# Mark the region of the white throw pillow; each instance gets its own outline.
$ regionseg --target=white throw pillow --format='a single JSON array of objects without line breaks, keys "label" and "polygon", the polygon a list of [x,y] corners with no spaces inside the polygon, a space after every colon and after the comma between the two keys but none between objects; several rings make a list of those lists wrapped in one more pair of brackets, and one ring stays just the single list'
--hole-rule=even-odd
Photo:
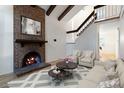
[{"label": "white throw pillow", "polygon": [[124,72],[120,75],[122,76],[119,76],[120,83],[120,87],[123,88],[124,88]]},{"label": "white throw pillow", "polygon": [[115,68],[116,62],[110,61],[109,62],[105,62],[104,67],[105,70],[107,71],[114,68],[115,71]]},{"label": "white throw pillow", "polygon": [[117,71],[119,76],[121,76],[121,75],[124,71],[124,62],[121,60],[117,60],[117,64],[116,71]]},{"label": "white throw pillow", "polygon": [[83,53],[85,58],[91,58],[93,53],[92,51],[84,51]]},{"label": "white throw pillow", "polygon": [[117,66],[116,70],[118,73],[119,78],[120,82],[120,87],[124,88],[124,62],[120,59],[118,59],[117,62]]},{"label": "white throw pillow", "polygon": [[104,75],[109,79],[107,80],[111,80],[115,78],[118,78],[118,73],[116,72],[110,71],[106,71],[108,72]]},{"label": "white throw pillow", "polygon": [[73,56],[79,57],[80,55],[81,57],[81,51],[77,50],[73,51]]}]

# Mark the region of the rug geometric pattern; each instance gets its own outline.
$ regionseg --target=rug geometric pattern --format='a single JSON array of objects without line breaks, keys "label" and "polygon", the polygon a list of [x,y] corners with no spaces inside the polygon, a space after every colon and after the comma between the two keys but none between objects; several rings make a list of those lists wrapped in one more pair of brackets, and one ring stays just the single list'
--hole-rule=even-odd
[{"label": "rug geometric pattern", "polygon": [[[79,66],[79,67],[74,70],[73,71],[73,78],[68,79],[64,80],[58,84],[56,84],[56,82],[52,80],[52,78],[48,75],[48,71],[51,69],[46,70],[44,70],[37,72],[31,74],[25,77],[20,78],[12,81],[8,82],[8,87],[13,88],[55,88],[53,87],[58,88],[56,87],[61,88],[74,88],[79,86],[79,84],[80,80],[81,80],[86,76],[89,71],[89,70],[88,68]],[[53,68],[55,67],[50,68],[52,69]]]}]

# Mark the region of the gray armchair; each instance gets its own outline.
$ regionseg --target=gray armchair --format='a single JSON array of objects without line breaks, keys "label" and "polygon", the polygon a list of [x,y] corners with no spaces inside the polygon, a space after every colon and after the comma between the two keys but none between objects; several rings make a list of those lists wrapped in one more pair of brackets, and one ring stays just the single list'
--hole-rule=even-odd
[{"label": "gray armchair", "polygon": [[88,67],[93,67],[94,66],[95,54],[93,51],[84,51],[83,50],[82,55],[83,56],[79,57],[79,65],[85,66]]}]

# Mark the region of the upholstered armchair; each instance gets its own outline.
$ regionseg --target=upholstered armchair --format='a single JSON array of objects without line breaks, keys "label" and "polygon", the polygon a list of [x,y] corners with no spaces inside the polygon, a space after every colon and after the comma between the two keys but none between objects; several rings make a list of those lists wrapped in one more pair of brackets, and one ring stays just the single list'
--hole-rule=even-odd
[{"label": "upholstered armchair", "polygon": [[95,54],[93,51],[83,51],[82,54],[83,55],[79,57],[79,65],[80,65],[88,67],[93,67],[94,66]]}]

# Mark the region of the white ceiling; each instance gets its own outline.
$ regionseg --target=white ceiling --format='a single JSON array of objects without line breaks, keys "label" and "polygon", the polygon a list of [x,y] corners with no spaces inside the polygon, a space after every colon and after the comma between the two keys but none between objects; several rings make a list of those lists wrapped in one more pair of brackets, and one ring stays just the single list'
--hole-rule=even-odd
[{"label": "white ceiling", "polygon": [[66,15],[65,16],[62,20],[62,21],[67,22],[73,18],[80,10],[84,9],[85,8],[83,7],[87,5],[75,5],[71,10],[72,11],[68,11],[70,12]]},{"label": "white ceiling", "polygon": [[[66,22],[66,23],[74,17],[80,10],[85,9],[84,7],[87,5],[75,5],[69,12],[69,13],[64,16],[64,18],[59,22]],[[51,16],[57,19],[58,19],[58,18],[61,14],[68,6],[69,5],[57,5],[50,15]],[[42,8],[45,9],[46,12],[50,6],[51,5],[38,5]]]},{"label": "white ceiling", "polygon": [[46,12],[47,10],[48,9],[50,5],[38,5],[42,8],[45,9]]}]

